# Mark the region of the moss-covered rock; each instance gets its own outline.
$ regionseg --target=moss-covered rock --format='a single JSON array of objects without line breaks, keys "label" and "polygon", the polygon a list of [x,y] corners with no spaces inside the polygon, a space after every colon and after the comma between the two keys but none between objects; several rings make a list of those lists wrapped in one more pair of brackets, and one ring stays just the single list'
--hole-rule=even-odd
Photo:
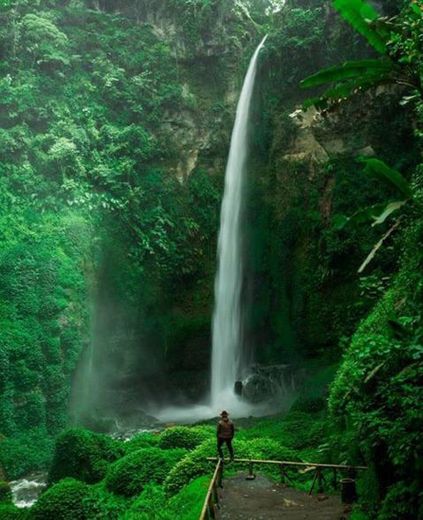
[{"label": "moss-covered rock", "polygon": [[159,443],[160,448],[166,449],[171,448],[184,448],[190,450],[194,449],[204,441],[208,437],[208,433],[205,429],[182,426],[177,426],[165,429],[160,436]]},{"label": "moss-covered rock", "polygon": [[121,443],[112,439],[106,435],[98,434],[82,429],[70,429],[59,435],[56,442],[53,460],[49,473],[49,482],[54,483],[66,477],[73,477],[78,479],[87,483],[92,483],[100,481],[105,475],[109,464],[117,459],[124,454],[124,449]]},{"label": "moss-covered rock", "polygon": [[30,520],[90,520],[87,505],[83,502],[90,495],[90,490],[89,486],[82,482],[71,478],[67,478],[51,487],[41,495],[36,503],[30,510]]},{"label": "moss-covered rock", "polygon": [[162,450],[158,448],[144,448],[133,452],[129,454],[117,461],[109,468],[105,481],[108,490],[121,495],[130,497],[140,493],[147,483],[162,483],[166,478],[171,470],[186,454],[186,450],[182,449],[174,449]]}]

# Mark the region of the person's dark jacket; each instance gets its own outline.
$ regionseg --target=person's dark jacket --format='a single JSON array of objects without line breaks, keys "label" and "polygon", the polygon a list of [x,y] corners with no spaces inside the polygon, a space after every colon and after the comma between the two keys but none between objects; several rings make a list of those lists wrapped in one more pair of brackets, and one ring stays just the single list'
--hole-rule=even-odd
[{"label": "person's dark jacket", "polygon": [[217,426],[217,437],[221,439],[232,439],[234,436],[234,424],[228,419],[224,420],[223,418],[222,420],[220,420]]}]

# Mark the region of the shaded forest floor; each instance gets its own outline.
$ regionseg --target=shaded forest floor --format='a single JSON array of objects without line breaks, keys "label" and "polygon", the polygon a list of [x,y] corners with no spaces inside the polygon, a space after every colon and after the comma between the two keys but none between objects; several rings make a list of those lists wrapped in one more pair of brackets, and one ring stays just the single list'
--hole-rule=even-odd
[{"label": "shaded forest floor", "polygon": [[310,496],[306,493],[273,482],[265,477],[257,475],[255,480],[245,480],[246,473],[240,473],[223,481],[223,488],[220,493],[221,501],[221,507],[218,519],[223,520],[269,520],[283,518],[287,520],[346,520],[349,516],[341,502],[339,496]]}]

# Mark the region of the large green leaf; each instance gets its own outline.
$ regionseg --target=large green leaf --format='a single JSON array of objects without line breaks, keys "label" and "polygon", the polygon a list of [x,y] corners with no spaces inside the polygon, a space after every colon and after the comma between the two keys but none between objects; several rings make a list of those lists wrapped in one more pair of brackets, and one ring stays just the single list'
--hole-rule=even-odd
[{"label": "large green leaf", "polygon": [[333,4],[335,8],[343,17],[347,21],[359,32],[366,38],[370,45],[374,47],[379,53],[386,54],[386,44],[389,38],[389,34],[387,34],[383,31],[378,31],[377,28],[372,26],[370,22],[373,22],[378,19],[380,15],[371,4],[363,0],[333,0]]},{"label": "large green leaf", "polygon": [[388,60],[376,59],[349,61],[339,65],[323,69],[301,81],[300,86],[306,88],[316,87],[328,83],[351,80],[357,80],[362,81],[371,80],[375,81],[384,79],[391,73],[394,67],[392,62]]},{"label": "large green leaf", "polygon": [[407,199],[412,198],[412,191],[409,183],[400,172],[391,168],[381,160],[374,158],[363,157],[358,160],[365,164],[365,172],[382,180],[395,187],[405,195]]},{"label": "large green leaf", "polygon": [[402,207],[407,201],[405,200],[400,200],[402,201],[397,201],[388,203],[382,212],[378,217],[374,219],[372,226],[378,225],[384,223],[387,218],[393,213]]}]

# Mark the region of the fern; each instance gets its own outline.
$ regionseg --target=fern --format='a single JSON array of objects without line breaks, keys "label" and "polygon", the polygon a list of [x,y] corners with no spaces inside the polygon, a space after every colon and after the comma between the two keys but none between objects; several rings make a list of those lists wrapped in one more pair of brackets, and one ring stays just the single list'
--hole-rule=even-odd
[{"label": "fern", "polygon": [[383,29],[379,30],[371,25],[371,23],[377,20],[380,16],[378,12],[367,2],[363,0],[333,0],[333,4],[335,8],[347,22],[351,24],[356,30],[366,38],[369,44],[382,54],[386,54],[386,46],[389,36]]}]

